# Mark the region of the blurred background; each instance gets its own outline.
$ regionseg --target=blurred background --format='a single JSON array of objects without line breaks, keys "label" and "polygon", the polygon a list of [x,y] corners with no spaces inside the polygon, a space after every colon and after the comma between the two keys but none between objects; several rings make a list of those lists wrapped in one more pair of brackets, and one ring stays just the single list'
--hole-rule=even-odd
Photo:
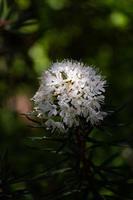
[{"label": "blurred background", "polygon": [[[43,188],[48,186],[46,181],[38,182],[24,182],[14,181],[19,177],[27,176],[32,177],[46,166],[46,159],[50,166],[51,159],[45,152],[40,150],[28,141],[26,139],[32,136],[37,136],[44,135],[44,131],[39,129],[34,129],[30,127],[30,122],[22,114],[32,110],[32,103],[30,99],[35,93],[39,85],[39,78],[42,71],[48,68],[52,62],[67,59],[72,59],[84,62],[88,65],[95,66],[107,78],[106,109],[110,111],[115,110],[117,114],[110,119],[110,124],[115,125],[109,129],[115,138],[119,138],[123,139],[128,138],[130,146],[130,150],[124,150],[124,157],[130,154],[132,159],[133,119],[132,120],[133,109],[133,25],[133,0],[77,0],[0,0],[0,155],[1,159],[0,164],[0,172],[1,180],[4,180],[5,185],[4,189],[0,186],[0,195],[3,191],[8,194],[9,190],[16,192],[14,199],[42,199],[37,196],[43,193]],[[16,196],[19,194],[16,191],[21,190],[28,187],[32,194],[27,194],[21,198]],[[38,145],[43,146],[43,141]],[[9,195],[3,198],[8,199]],[[120,124],[116,128],[115,124]],[[10,185],[10,181],[14,180]]]}]

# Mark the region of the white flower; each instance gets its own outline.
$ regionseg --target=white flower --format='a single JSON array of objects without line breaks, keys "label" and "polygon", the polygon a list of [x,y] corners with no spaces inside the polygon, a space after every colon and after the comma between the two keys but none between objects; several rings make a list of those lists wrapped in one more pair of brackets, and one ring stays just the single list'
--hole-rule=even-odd
[{"label": "white flower", "polygon": [[93,125],[98,124],[106,115],[106,113],[101,111],[101,106],[104,102],[104,97],[103,93],[105,92],[105,87],[106,81],[102,77],[102,76],[97,73],[96,69],[88,66],[83,65],[83,63],[76,62],[72,61],[65,60],[61,62],[53,63],[51,68],[43,73],[40,86],[38,90],[32,99],[35,105],[34,110],[36,110],[38,118],[39,117],[43,119],[47,128],[58,129],[63,132],[67,131],[70,127],[76,127],[80,125],[80,119],[83,117],[87,124],[89,122]]}]

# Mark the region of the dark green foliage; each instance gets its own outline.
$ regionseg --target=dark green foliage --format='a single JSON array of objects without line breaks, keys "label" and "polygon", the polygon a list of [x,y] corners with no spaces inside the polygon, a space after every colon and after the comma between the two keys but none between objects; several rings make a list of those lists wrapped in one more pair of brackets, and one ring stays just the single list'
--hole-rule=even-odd
[{"label": "dark green foliage", "polygon": [[[133,130],[133,121],[132,117],[133,109],[133,97],[132,93],[133,89],[133,61],[132,57],[133,47],[133,30],[132,25],[133,23],[132,0],[98,0],[94,1],[90,0],[10,0],[0,0],[0,113],[0,199],[5,200],[63,200],[88,200],[133,200],[133,138],[132,134]],[[23,114],[31,109],[30,99],[36,91],[38,82],[37,78],[40,74],[42,70],[47,68],[51,62],[58,60],[66,59],[67,58],[80,60],[89,65],[93,65],[99,68],[103,75],[107,76],[107,81],[106,104],[103,108],[108,111],[108,116],[104,122],[99,127],[91,128],[85,128],[83,124],[82,130],[73,130],[65,136],[58,133],[49,133],[40,124],[27,119]]]}]

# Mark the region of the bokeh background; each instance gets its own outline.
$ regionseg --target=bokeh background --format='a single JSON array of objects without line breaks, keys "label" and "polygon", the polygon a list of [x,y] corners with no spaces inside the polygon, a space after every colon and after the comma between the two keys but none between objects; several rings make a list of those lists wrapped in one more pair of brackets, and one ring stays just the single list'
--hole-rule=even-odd
[{"label": "bokeh background", "polygon": [[[39,142],[40,147],[30,142],[27,137],[44,135],[44,130],[30,127],[32,123],[22,114],[32,110],[32,103],[30,99],[36,91],[39,85],[39,78],[42,71],[48,68],[52,62],[67,59],[72,59],[80,61],[92,66],[96,66],[99,70],[107,78],[106,108],[109,112],[115,110],[117,114],[113,115],[109,122],[110,126],[109,130],[113,133],[113,137],[123,139],[128,138],[130,149],[126,149],[125,158],[126,153],[132,157],[133,121],[132,117],[133,113],[133,26],[133,0],[39,0],[0,0],[0,153],[1,157],[0,166],[0,172],[1,180],[5,181],[5,189],[0,187],[0,193],[5,190],[5,192],[21,190],[28,187],[31,194],[25,194],[22,199],[39,199],[38,195],[43,193],[44,187],[47,187],[47,182],[42,181],[20,182],[15,180],[18,178],[27,176],[31,178],[47,165],[51,165],[52,158],[39,148],[45,145],[43,142]],[[14,181],[10,184],[10,179]],[[51,188],[55,186],[51,183]],[[10,198],[5,195],[5,199]],[[21,199],[16,197],[15,195],[14,199]]]}]

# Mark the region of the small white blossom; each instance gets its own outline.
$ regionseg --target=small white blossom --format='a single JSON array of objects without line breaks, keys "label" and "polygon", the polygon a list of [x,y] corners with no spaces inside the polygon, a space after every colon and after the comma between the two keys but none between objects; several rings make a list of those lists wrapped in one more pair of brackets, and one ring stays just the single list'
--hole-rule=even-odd
[{"label": "small white blossom", "polygon": [[88,66],[83,65],[82,63],[64,60],[66,61],[54,63],[50,69],[44,72],[41,78],[41,82],[40,87],[32,99],[35,104],[34,110],[36,110],[38,117],[44,119],[46,127],[53,130],[57,128],[61,131],[65,132],[67,130],[72,127],[76,127],[80,125],[80,119],[83,117],[87,124],[89,122],[93,125],[98,124],[106,115],[106,113],[101,111],[101,106],[104,102],[104,97],[103,93],[105,92],[105,87],[106,81],[102,77],[102,76],[97,73],[96,69]]}]

